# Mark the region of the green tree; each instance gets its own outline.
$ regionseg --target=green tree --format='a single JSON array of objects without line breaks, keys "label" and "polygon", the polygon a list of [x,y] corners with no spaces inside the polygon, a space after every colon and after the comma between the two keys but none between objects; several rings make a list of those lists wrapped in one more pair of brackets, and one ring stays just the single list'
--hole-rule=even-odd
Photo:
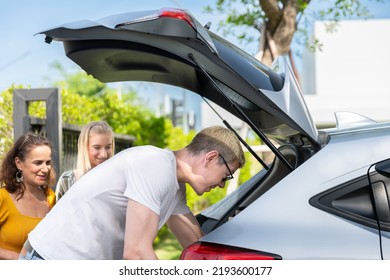
[{"label": "green tree", "polygon": [[63,122],[66,123],[80,126],[94,120],[105,120],[113,129],[117,133],[135,136],[136,140],[135,145],[151,144],[160,147],[166,147],[166,141],[167,135],[165,131],[165,123],[167,120],[163,117],[157,117],[144,105],[140,101],[136,93],[132,88],[123,86],[120,90],[112,88],[88,75],[82,71],[78,71],[69,74],[64,70],[60,64],[51,64],[63,76],[63,80],[53,83],[62,89],[62,106]]},{"label": "green tree", "polygon": [[[291,59],[291,44],[295,33],[299,32],[304,38],[308,39],[306,31],[306,28],[299,28],[299,24],[302,20],[303,27],[305,27],[310,18],[334,20],[336,22],[343,18],[360,17],[369,17],[368,7],[358,0],[334,0],[328,1],[329,5],[316,11],[314,14],[305,16],[304,13],[310,3],[318,1],[304,0],[217,0],[215,7],[208,6],[204,9],[210,13],[219,13],[227,16],[219,25],[225,34],[232,34],[241,40],[247,42],[259,41],[258,50],[255,57],[269,66],[278,55],[289,54]],[[255,30],[258,32],[248,32],[248,30]],[[310,46],[315,46],[318,41],[314,39],[315,44]],[[383,0],[371,0],[374,1],[383,2]],[[311,42],[304,40],[308,44]]]},{"label": "green tree", "polygon": [[72,93],[76,93],[81,96],[91,97],[96,95],[105,90],[108,87],[103,83],[102,83],[91,76],[82,71],[76,71],[72,73],[68,73],[59,62],[56,61],[50,64],[50,68],[58,72],[63,78],[61,81],[57,81],[51,82],[55,85],[60,87],[69,89]]}]

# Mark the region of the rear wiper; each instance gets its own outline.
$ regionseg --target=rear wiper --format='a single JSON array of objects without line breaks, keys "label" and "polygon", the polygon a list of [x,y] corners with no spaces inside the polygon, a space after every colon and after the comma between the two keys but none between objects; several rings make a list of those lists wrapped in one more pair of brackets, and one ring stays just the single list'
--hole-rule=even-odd
[{"label": "rear wiper", "polygon": [[[189,52],[188,56],[199,68],[214,85],[230,104],[233,109],[246,121],[251,128],[271,150],[275,155],[277,157],[283,162],[290,171],[294,169],[284,156],[280,152],[276,147],[265,135],[262,131],[257,128],[254,124],[245,114],[220,87],[216,82],[207,72],[196,60],[193,54]],[[217,112],[217,114],[228,128],[234,132],[241,142],[251,153],[263,166],[267,171],[269,168],[268,166],[249,146],[238,134],[230,125],[226,120],[224,120]],[[207,101],[206,103],[216,112],[210,105]]]}]

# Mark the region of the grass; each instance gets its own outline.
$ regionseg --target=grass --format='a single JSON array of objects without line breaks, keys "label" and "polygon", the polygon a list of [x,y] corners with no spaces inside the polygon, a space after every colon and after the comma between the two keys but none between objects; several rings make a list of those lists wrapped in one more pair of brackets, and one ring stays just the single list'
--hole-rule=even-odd
[{"label": "grass", "polygon": [[182,251],[182,248],[174,236],[169,230],[167,233],[161,241],[156,245],[155,245],[154,249],[159,259],[164,260],[178,260]]}]

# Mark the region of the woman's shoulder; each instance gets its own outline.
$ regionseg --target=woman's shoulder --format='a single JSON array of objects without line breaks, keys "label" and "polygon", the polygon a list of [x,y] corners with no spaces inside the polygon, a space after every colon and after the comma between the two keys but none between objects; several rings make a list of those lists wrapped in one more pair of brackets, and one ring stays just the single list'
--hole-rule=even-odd
[{"label": "woman's shoulder", "polygon": [[3,205],[8,205],[9,202],[6,201],[12,200],[11,197],[8,192],[6,188],[2,187],[0,189],[0,206]]},{"label": "woman's shoulder", "polygon": [[72,185],[75,181],[76,175],[75,170],[70,170],[63,172],[59,178],[57,184],[61,183],[62,182],[66,182],[66,184],[69,184],[69,181]]},{"label": "woman's shoulder", "polygon": [[3,199],[8,196],[5,195],[8,195],[8,192],[6,188],[2,187],[0,187],[0,199]]}]

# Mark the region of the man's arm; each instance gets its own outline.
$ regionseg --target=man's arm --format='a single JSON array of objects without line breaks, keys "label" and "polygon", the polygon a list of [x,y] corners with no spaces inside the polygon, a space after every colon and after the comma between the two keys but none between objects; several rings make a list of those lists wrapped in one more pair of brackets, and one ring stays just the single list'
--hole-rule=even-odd
[{"label": "man's arm", "polygon": [[159,216],[154,212],[145,206],[133,200],[129,199],[127,208],[125,233],[124,244],[124,250],[123,259],[141,259],[145,260],[158,259],[158,258],[153,249],[153,242],[157,235],[158,231]]},{"label": "man's arm", "polygon": [[188,214],[173,215],[170,217],[167,223],[170,229],[178,240],[182,247],[184,248],[196,241],[200,239],[203,235],[198,222],[195,217],[192,213],[186,213]]}]

